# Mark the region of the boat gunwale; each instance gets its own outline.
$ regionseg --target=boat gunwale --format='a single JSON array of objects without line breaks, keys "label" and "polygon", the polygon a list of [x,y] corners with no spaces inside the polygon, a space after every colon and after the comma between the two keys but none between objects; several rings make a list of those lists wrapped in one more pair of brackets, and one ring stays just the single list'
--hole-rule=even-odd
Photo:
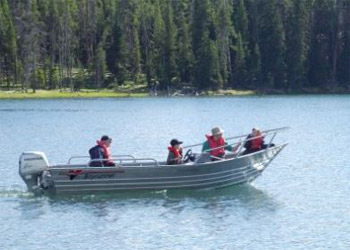
[{"label": "boat gunwale", "polygon": [[[46,170],[70,170],[73,168],[76,170],[92,169],[95,170],[112,170],[116,169],[141,168],[141,169],[148,168],[156,168],[154,169],[163,168],[180,168],[197,167],[209,165],[217,165],[226,162],[242,159],[267,152],[277,148],[282,148],[278,151],[281,151],[284,147],[288,145],[288,143],[283,143],[285,144],[276,145],[259,151],[244,155],[240,155],[240,156],[227,159],[223,159],[218,161],[212,161],[201,163],[182,164],[172,165],[157,165],[149,164],[142,166],[139,165],[141,164],[135,165],[125,165],[113,167],[93,167],[86,165],[82,164],[68,165],[54,165],[48,166]],[[275,157],[279,152],[274,156]]]}]

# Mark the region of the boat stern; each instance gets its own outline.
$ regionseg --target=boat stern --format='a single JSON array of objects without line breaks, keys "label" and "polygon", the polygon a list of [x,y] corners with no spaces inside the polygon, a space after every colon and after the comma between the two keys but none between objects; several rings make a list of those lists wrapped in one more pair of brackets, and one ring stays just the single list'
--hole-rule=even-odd
[{"label": "boat stern", "polygon": [[42,152],[33,151],[29,151],[27,152],[23,152],[20,157],[19,160],[19,174],[27,186],[29,191],[33,191],[39,188],[40,186],[40,178],[49,165],[46,155]]}]

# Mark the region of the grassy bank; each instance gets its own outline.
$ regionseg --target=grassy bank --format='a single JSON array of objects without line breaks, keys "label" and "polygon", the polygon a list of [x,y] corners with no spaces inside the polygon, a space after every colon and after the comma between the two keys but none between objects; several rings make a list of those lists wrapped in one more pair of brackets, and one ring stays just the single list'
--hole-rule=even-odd
[{"label": "grassy bank", "polygon": [[[142,97],[155,96],[148,93],[145,88],[135,88],[133,89],[128,89],[110,90],[104,89],[99,91],[95,90],[84,90],[72,92],[67,90],[37,90],[34,94],[32,90],[28,90],[28,92],[16,91],[0,91],[0,99],[53,99],[76,98],[114,98],[137,97]],[[172,93],[171,96],[211,96],[215,97],[226,96],[241,96],[264,95],[280,95],[319,94],[349,94],[349,90],[345,89],[337,89],[336,91],[332,91],[321,89],[305,89],[291,92],[279,90],[270,89],[261,91],[248,90],[230,90],[208,91],[204,91],[194,95],[193,93],[188,95],[177,92]],[[160,97],[167,96],[167,93],[159,92],[156,95]]]},{"label": "grassy bank", "polygon": [[[0,91],[0,99],[53,99],[76,98],[113,98],[136,97],[144,97],[151,96],[143,90],[137,91],[127,91],[123,90],[119,91],[111,90],[104,90],[99,91],[93,90],[84,90],[72,92],[71,91],[49,90],[37,90],[34,94],[32,90],[28,90],[28,92],[16,91]],[[216,92],[208,91],[200,93],[199,96],[241,96],[254,95],[257,93],[253,91],[229,90],[221,90]],[[158,96],[167,96],[167,93],[158,92]],[[182,94],[176,94],[176,93],[171,96],[187,96]]]},{"label": "grassy bank", "polygon": [[52,90],[37,90],[34,94],[31,90],[27,92],[13,91],[0,91],[0,99],[51,99],[58,98],[56,99],[73,98],[112,98],[135,97],[144,97],[149,95],[146,93],[136,93],[118,92],[109,90],[93,91],[86,90],[73,92],[68,91]]}]

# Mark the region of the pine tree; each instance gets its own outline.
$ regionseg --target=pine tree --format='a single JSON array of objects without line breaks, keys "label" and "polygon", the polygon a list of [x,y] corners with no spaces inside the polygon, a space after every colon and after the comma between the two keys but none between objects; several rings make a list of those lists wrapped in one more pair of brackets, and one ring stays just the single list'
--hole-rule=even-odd
[{"label": "pine tree", "polygon": [[246,71],[246,51],[241,33],[239,32],[237,35],[236,41],[236,45],[234,47],[234,61],[233,63],[234,69],[233,73],[235,77],[235,86],[241,87],[245,87],[244,81],[245,83]]},{"label": "pine tree", "polygon": [[284,86],[285,82],[285,36],[284,29],[280,13],[276,6],[276,0],[272,0],[268,1],[261,1],[260,12],[261,10],[259,33],[259,42],[262,61],[262,79],[266,87],[275,88],[280,88]]},{"label": "pine tree", "polygon": [[309,19],[307,6],[305,0],[294,0],[288,19],[286,35],[286,41],[287,46],[286,53],[286,61],[288,68],[287,69],[288,86],[289,90],[301,88],[302,86],[303,80],[305,73],[305,66],[307,55],[307,50],[308,46],[306,36],[308,25],[308,21]]},{"label": "pine tree", "polygon": [[123,22],[122,15],[122,11],[117,0],[114,7],[115,8],[114,15],[114,20],[111,26],[112,31],[111,32],[111,39],[109,45],[107,49],[106,61],[108,69],[117,79],[117,83],[122,84],[126,80],[127,74],[127,53],[125,41],[125,37],[122,24]]},{"label": "pine tree", "polygon": [[175,58],[176,46],[175,48],[176,28],[173,19],[173,12],[171,4],[171,0],[166,0],[164,8],[164,26],[165,30],[164,53],[164,84],[168,90],[172,83],[172,79],[177,75],[176,68],[177,68]]},{"label": "pine tree", "polygon": [[246,75],[246,86],[253,89],[258,87],[262,84],[261,73],[261,56],[259,42],[259,13],[258,8],[259,2],[251,0],[246,1],[248,24],[248,38],[247,36],[248,47],[246,55],[246,66],[247,70]]},{"label": "pine tree", "polygon": [[187,83],[191,81],[193,77],[193,67],[194,61],[193,63],[194,57],[192,51],[191,41],[190,34],[190,28],[188,14],[189,16],[189,4],[186,4],[186,2],[175,1],[174,3],[178,3],[179,6],[174,10],[177,12],[177,19],[178,23],[177,25],[178,29],[177,36],[177,45],[178,43],[177,52],[177,63],[181,81]]},{"label": "pine tree", "polygon": [[48,44],[49,69],[48,70],[48,85],[49,89],[54,89],[58,86],[56,86],[57,82],[55,80],[55,69],[57,61],[56,62],[56,57],[58,49],[58,28],[57,30],[59,23],[59,15],[56,1],[52,0],[50,0],[49,3],[49,7],[47,19],[48,20],[47,24]]},{"label": "pine tree", "polygon": [[231,53],[230,49],[231,41],[234,31],[233,25],[231,21],[232,10],[233,6],[226,0],[222,0],[220,3],[217,16],[218,20],[218,46],[219,58],[220,74],[219,79],[221,78],[222,83],[219,84],[219,88],[223,88],[228,81],[231,76],[232,72],[232,65],[230,62]]},{"label": "pine tree", "polygon": [[194,0],[193,27],[193,44],[195,59],[195,79],[194,77],[195,86],[201,89],[219,89],[222,85],[222,78],[220,72],[218,53],[216,41],[217,41],[217,32],[213,12],[214,12],[208,0]]},{"label": "pine tree", "polygon": [[[17,83],[17,51],[16,53],[17,48],[16,33],[14,25],[12,19],[8,3],[6,0],[2,0],[4,1],[0,1],[0,70],[4,69],[7,83],[7,87],[10,88],[12,82]],[[1,83],[1,77],[0,80]]]},{"label": "pine tree", "polygon": [[337,59],[337,80],[341,86],[348,89],[348,92],[350,92],[350,15],[347,15],[347,13],[350,13],[350,1],[344,2],[342,0],[342,5],[339,4],[340,11],[339,18],[343,20],[341,24],[340,22],[342,33],[340,37],[339,51],[339,55]]},{"label": "pine tree", "polygon": [[152,34],[152,40],[154,44],[153,46],[152,46],[154,50],[150,53],[154,54],[151,56],[154,64],[155,71],[156,77],[156,82],[160,83],[160,87],[163,91],[166,88],[165,81],[164,82],[165,76],[164,66],[165,60],[165,53],[164,49],[165,47],[164,43],[165,39],[164,35],[165,33],[165,26],[163,18],[161,14],[161,2],[160,0],[156,0],[154,3],[154,15],[153,26],[154,28]]},{"label": "pine tree", "polygon": [[248,20],[247,13],[245,5],[244,0],[236,0],[238,1],[237,6],[235,9],[234,22],[236,28],[236,32],[241,34],[241,38],[244,43],[244,47],[246,45],[248,37]]},{"label": "pine tree", "polygon": [[310,68],[309,69],[309,78],[310,86],[315,87],[322,87],[328,85],[332,77],[332,70],[330,60],[330,52],[331,34],[333,27],[333,22],[330,22],[330,18],[332,18],[332,12],[334,4],[334,0],[316,0],[314,3],[311,24],[312,29],[311,40],[311,46],[308,63]]}]

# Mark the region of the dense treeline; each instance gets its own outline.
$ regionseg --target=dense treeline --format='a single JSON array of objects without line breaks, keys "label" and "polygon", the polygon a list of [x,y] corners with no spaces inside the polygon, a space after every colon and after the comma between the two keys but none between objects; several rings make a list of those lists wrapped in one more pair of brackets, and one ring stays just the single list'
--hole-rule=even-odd
[{"label": "dense treeline", "polygon": [[304,88],[350,88],[350,0],[150,0],[0,0],[0,85],[5,88],[39,89],[70,88],[74,90],[82,88],[102,88],[130,83],[147,83],[150,89],[176,89],[186,85],[201,90],[214,90],[231,88],[246,89],[279,89],[293,91]]}]

